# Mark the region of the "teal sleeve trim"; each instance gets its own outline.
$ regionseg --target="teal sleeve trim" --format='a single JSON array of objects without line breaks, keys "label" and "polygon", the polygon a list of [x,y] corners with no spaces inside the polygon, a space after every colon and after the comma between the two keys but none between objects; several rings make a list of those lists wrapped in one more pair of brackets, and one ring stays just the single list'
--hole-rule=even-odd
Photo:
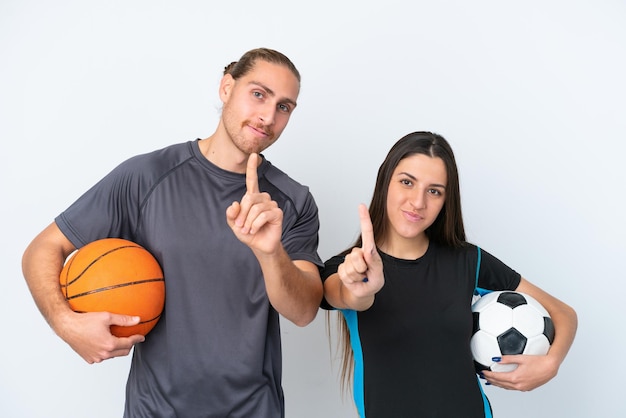
[{"label": "teal sleeve trim", "polygon": [[491,408],[490,403],[483,390],[483,388],[479,378],[477,377],[478,382],[477,382],[482,396],[484,408],[484,412],[485,418],[493,418],[492,412]]},{"label": "teal sleeve trim", "polygon": [[[475,281],[475,285],[474,294],[482,296],[490,292],[489,290],[483,289],[478,287],[478,283],[480,270],[481,260],[481,251],[480,247],[477,247],[478,254],[477,257],[477,263]],[[492,418],[492,413],[490,404],[488,399],[485,394],[481,383],[479,377],[477,377],[477,382],[482,396],[484,409],[485,418]]]},{"label": "teal sleeve trim", "polygon": [[481,251],[480,247],[477,247],[477,262],[475,278],[475,292],[476,294],[476,289],[478,289],[478,284],[479,276],[481,261]]},{"label": "teal sleeve trim", "polygon": [[364,399],[364,388],[363,365],[363,356],[358,327],[358,319],[357,312],[353,310],[345,309],[341,311],[345,319],[349,329],[351,345],[354,357],[354,371],[353,394],[356,407],[360,418],[365,418]]},{"label": "teal sleeve trim", "polygon": [[478,283],[480,270],[481,260],[481,251],[480,247],[477,247],[478,254],[477,257],[477,263],[475,279],[475,284],[474,295],[481,296],[491,292],[491,290],[486,289],[478,287]]}]

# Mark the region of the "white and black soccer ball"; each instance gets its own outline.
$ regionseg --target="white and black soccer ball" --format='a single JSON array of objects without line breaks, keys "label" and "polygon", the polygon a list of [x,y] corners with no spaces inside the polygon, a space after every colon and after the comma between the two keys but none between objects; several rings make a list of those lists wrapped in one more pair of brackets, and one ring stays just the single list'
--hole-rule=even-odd
[{"label": "white and black soccer ball", "polygon": [[531,355],[546,355],[554,339],[555,332],[553,323],[547,311],[537,300],[526,294],[512,291],[495,291],[480,297],[472,306],[474,328],[471,340],[471,349],[477,371],[487,370],[496,371],[511,371],[517,368],[516,364],[500,364],[492,361],[492,357],[500,357],[504,355],[526,354]]}]

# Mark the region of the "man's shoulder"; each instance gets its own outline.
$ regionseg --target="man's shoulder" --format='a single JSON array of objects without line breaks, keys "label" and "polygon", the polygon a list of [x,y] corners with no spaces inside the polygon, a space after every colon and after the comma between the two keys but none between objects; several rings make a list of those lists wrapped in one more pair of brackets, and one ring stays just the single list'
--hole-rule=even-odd
[{"label": "man's shoulder", "polygon": [[299,182],[283,171],[267,161],[262,175],[268,181],[271,188],[276,190],[270,190],[270,194],[274,197],[276,192],[280,192],[286,196],[298,206],[305,205],[314,202],[313,196],[310,191],[309,187]]},{"label": "man's shoulder", "polygon": [[269,160],[264,160],[262,167],[262,175],[269,181],[276,186],[282,189],[293,190],[303,190],[308,192],[309,188],[305,185],[296,180],[285,172],[271,163]]},{"label": "man's shoulder", "polygon": [[161,171],[170,169],[192,158],[193,158],[192,141],[185,141],[187,142],[178,143],[155,150],[133,156],[120,164],[120,168],[133,171]]},{"label": "man's shoulder", "polygon": [[193,154],[192,145],[193,141],[185,141],[187,142],[176,143],[145,153],[139,154],[129,159],[129,161],[136,161],[140,162],[147,161],[172,160],[176,161],[176,160],[192,158]]}]

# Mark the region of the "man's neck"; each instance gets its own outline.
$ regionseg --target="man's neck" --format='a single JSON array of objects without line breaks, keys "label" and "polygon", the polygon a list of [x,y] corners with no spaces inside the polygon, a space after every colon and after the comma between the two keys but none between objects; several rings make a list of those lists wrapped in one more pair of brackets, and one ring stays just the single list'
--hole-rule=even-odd
[{"label": "man's neck", "polygon": [[244,153],[235,146],[226,133],[220,133],[219,128],[213,135],[199,141],[199,147],[201,152],[210,162],[224,170],[239,173],[245,173],[247,163],[248,155]]}]

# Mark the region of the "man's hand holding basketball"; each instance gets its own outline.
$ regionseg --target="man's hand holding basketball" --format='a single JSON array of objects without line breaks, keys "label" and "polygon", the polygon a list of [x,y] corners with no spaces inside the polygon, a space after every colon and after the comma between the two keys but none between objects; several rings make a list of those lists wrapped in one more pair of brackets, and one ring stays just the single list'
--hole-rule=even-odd
[{"label": "man's hand holding basketball", "polygon": [[383,287],[384,283],[383,265],[380,256],[377,251],[374,237],[372,224],[367,207],[362,204],[359,207],[359,215],[360,219],[362,248],[354,247],[350,253],[346,255],[344,262],[338,268],[338,275],[344,287],[349,291],[350,295],[346,295],[344,291],[342,297],[348,306],[353,306],[357,309],[371,306],[375,294]]},{"label": "man's hand holding basketball", "polygon": [[255,153],[249,155],[246,173],[246,193],[240,202],[234,202],[226,211],[227,222],[239,240],[247,245],[252,249],[267,254],[271,254],[277,251],[281,244],[283,212],[268,193],[263,193],[259,191],[257,171],[259,155]]},{"label": "man's hand holding basketball", "polygon": [[127,326],[139,324],[140,318],[126,315],[122,315],[105,312],[79,313],[72,312],[66,317],[73,322],[64,327],[64,331],[55,330],[60,337],[78,354],[89,364],[98,363],[111,358],[128,355],[133,346],[144,341],[145,337],[139,334],[128,337],[117,337],[111,334],[110,325]]}]

